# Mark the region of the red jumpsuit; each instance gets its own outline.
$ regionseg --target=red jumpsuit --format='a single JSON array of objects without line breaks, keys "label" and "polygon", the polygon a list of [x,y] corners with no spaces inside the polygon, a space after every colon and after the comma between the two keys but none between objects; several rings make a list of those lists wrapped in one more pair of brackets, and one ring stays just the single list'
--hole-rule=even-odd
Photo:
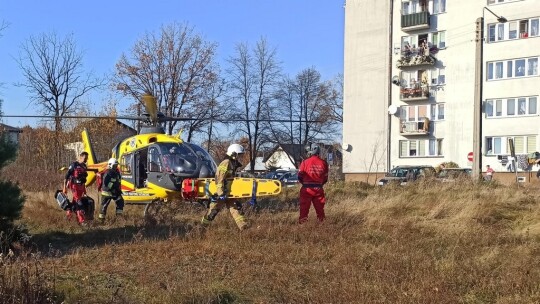
[{"label": "red jumpsuit", "polygon": [[318,220],[322,222],[325,218],[324,208],[325,200],[325,194],[322,186],[328,181],[328,165],[326,161],[321,159],[318,155],[312,155],[301,163],[298,175],[299,180],[302,185],[300,192],[300,210],[299,223],[303,223],[307,221],[310,207],[312,203],[316,212]]},{"label": "red jumpsuit", "polygon": [[[87,174],[87,169],[86,164],[76,161],[69,168],[65,178],[68,186],[71,190],[73,195],[72,204],[73,202],[73,211],[75,211],[79,223],[83,223],[85,220],[85,209],[83,197],[86,195],[86,189],[85,185]],[[67,216],[71,217],[72,210],[67,210]]]}]

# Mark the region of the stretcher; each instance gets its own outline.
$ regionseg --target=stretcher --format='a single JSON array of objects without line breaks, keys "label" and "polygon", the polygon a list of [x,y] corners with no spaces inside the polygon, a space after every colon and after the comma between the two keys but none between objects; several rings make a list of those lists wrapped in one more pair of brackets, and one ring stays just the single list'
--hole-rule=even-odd
[{"label": "stretcher", "polygon": [[[281,184],[279,180],[250,178],[235,178],[231,179],[228,179],[226,183],[227,194],[228,198],[236,199],[245,198],[257,198],[267,196],[276,195],[281,192]],[[195,179],[185,179],[182,185],[182,196],[186,199],[209,199],[216,194],[217,188],[215,179],[211,178],[199,178]]]}]

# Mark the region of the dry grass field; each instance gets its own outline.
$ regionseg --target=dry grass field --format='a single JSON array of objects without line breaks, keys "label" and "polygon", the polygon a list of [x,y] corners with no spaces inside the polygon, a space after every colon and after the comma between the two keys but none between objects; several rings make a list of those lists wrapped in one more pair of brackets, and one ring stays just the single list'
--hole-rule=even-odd
[{"label": "dry grass field", "polygon": [[260,202],[258,210],[246,209],[252,227],[240,233],[226,211],[221,213],[206,231],[198,223],[205,210],[202,206],[188,203],[170,203],[154,224],[144,223],[141,207],[127,206],[123,218],[109,217],[106,223],[83,227],[64,219],[64,214],[55,204],[52,191],[27,191],[27,202],[20,222],[26,225],[32,236],[30,247],[21,249],[14,257],[2,257],[0,272],[0,299],[5,303],[40,303],[54,302],[77,303],[540,303],[540,189],[530,186],[521,188],[465,182],[442,184],[429,181],[408,186],[376,188],[354,183],[336,183],[328,185],[327,222],[318,225],[312,213],[308,225],[297,225],[297,188],[287,188],[281,196]]}]

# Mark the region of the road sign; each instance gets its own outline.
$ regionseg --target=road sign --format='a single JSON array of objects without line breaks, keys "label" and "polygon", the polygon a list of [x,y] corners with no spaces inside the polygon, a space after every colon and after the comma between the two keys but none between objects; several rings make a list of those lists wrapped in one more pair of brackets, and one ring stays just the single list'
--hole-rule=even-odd
[{"label": "road sign", "polygon": [[469,152],[467,156],[468,161],[472,162],[473,160],[473,152]]}]

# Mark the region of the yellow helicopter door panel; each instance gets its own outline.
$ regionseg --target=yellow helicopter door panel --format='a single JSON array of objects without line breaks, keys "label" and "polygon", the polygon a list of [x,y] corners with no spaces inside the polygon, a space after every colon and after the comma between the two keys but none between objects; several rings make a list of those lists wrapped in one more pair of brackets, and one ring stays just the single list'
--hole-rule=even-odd
[{"label": "yellow helicopter door panel", "polygon": [[[229,198],[252,198],[254,188],[255,187],[257,197],[277,195],[281,192],[281,184],[278,180],[249,178],[236,178],[232,179],[228,179],[227,185]],[[214,178],[199,178],[197,181],[197,198],[202,199],[206,199],[216,193],[217,187]]]}]

